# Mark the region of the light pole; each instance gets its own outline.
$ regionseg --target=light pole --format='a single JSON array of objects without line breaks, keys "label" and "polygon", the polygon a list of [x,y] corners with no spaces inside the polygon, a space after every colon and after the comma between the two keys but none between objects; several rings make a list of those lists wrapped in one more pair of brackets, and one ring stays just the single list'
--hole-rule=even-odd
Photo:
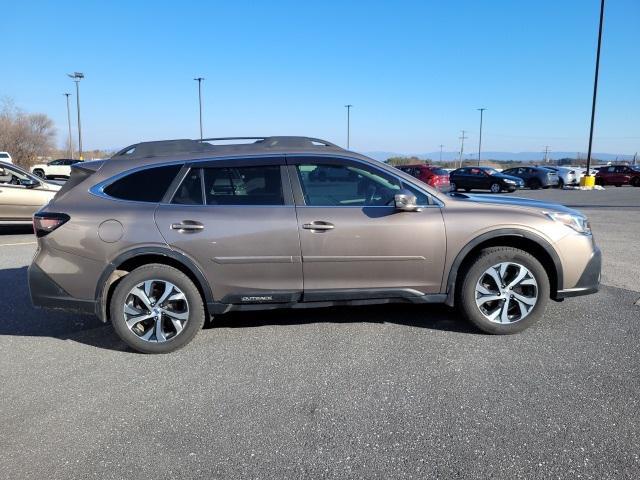
[{"label": "light pole", "polygon": [[73,159],[73,147],[72,138],[71,125],[70,104],[70,100],[69,98],[71,94],[69,93],[65,93],[63,94],[66,98],[67,113],[68,121],[68,137],[69,149],[70,159]]},{"label": "light pole", "polygon": [[67,75],[75,82],[76,86],[76,95],[77,111],[78,133],[79,155],[79,159],[83,160],[82,140],[81,127],[80,103],[79,88],[79,84],[80,80],[84,79],[83,73],[79,72],[75,72]]},{"label": "light pole", "polygon": [[481,158],[482,138],[483,117],[483,112],[487,109],[485,108],[479,108],[476,110],[480,111],[480,121],[479,136],[478,157],[478,166],[480,166]]},{"label": "light pole", "polygon": [[193,79],[198,82],[198,87],[199,109],[199,118],[200,136],[200,140],[204,139],[203,138],[202,116],[202,103],[201,86],[201,82],[205,79],[202,77],[198,77]]},{"label": "light pole", "polygon": [[596,61],[593,92],[589,139],[587,158],[587,168],[585,176],[581,178],[581,185],[591,187],[595,184],[595,179],[590,174],[590,169],[592,149],[592,145],[594,126],[596,103],[597,92],[599,72],[600,55],[602,38],[603,22],[604,16],[605,0],[601,0],[598,40],[597,46]]},{"label": "light pole", "polygon": [[549,146],[545,146],[544,157],[544,162],[547,163],[549,162],[549,158],[548,156],[549,150]]},{"label": "light pole", "polygon": [[354,106],[350,104],[344,106],[347,110],[347,151],[350,147],[350,109]]},{"label": "light pole", "polygon": [[439,146],[440,148],[439,161],[442,162],[442,158],[443,148],[444,145],[440,144]]},{"label": "light pole", "polygon": [[466,131],[462,129],[461,133],[462,133],[460,137],[459,138],[461,141],[460,158],[459,163],[460,161],[460,168],[462,167],[464,150],[464,140],[468,138],[468,137],[465,136]]}]

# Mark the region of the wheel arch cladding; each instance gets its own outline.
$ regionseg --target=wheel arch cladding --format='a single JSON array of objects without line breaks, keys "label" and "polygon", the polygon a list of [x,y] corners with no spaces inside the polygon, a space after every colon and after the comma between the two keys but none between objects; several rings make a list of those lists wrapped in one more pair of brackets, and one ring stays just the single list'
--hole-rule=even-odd
[{"label": "wheel arch cladding", "polygon": [[549,242],[540,236],[530,232],[516,229],[501,229],[483,234],[470,241],[457,255],[449,271],[446,287],[447,299],[445,303],[453,307],[455,300],[455,293],[461,276],[482,249],[490,247],[503,246],[518,248],[534,256],[543,266],[549,278],[551,298],[555,298],[563,283],[562,265],[559,257]]},{"label": "wheel arch cladding", "polygon": [[176,251],[160,247],[143,247],[124,252],[117,257],[106,267],[101,276],[96,287],[96,315],[105,323],[109,318],[109,303],[118,281],[129,272],[143,265],[154,263],[161,264],[173,267],[185,274],[194,284],[202,296],[206,311],[207,304],[213,302],[213,297],[210,285],[199,267],[190,258]]}]

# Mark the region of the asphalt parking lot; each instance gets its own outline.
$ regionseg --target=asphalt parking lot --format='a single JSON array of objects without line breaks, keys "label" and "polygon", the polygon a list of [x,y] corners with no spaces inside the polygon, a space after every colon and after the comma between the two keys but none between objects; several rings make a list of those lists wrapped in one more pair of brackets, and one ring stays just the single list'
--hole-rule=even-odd
[{"label": "asphalt parking lot", "polygon": [[545,320],[519,335],[500,337],[485,336],[461,321],[455,311],[439,306],[393,306],[235,314],[220,318],[184,349],[166,356],[145,356],[128,351],[108,326],[89,316],[36,310],[30,306],[25,272],[35,249],[35,240],[28,230],[5,229],[0,232],[0,365],[0,478],[125,478],[429,478],[640,478],[640,305],[640,188],[608,188],[604,191],[523,191],[519,195],[561,202],[589,214],[596,237],[604,252],[603,285],[599,294],[550,304]]}]

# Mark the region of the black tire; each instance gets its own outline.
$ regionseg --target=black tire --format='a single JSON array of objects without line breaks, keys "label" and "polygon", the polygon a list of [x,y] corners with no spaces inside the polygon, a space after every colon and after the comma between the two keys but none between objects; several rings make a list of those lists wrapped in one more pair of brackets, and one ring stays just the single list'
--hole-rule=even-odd
[{"label": "black tire", "polygon": [[[546,271],[539,261],[525,251],[511,247],[491,247],[481,251],[474,261],[460,275],[456,297],[456,306],[467,319],[482,331],[491,334],[514,334],[524,330],[539,320],[543,314],[550,295],[550,282]],[[493,322],[484,315],[476,304],[476,285],[486,270],[502,262],[515,262],[527,268],[537,282],[537,301],[527,316],[516,322],[503,324]]]},{"label": "black tire", "polygon": [[[118,284],[111,299],[110,308],[111,321],[117,334],[128,346],[142,353],[167,353],[177,350],[190,342],[203,327],[206,315],[202,298],[199,291],[192,281],[183,273],[177,269],[166,265],[158,264],[148,264],[134,270],[123,278]],[[130,291],[138,284],[150,279],[168,281],[176,286],[184,295],[188,301],[189,316],[182,330],[175,336],[161,343],[147,341],[142,339],[127,327],[123,307]]]},{"label": "black tire", "polygon": [[450,182],[450,191],[452,192],[456,192],[458,189],[455,182]]},{"label": "black tire", "polygon": [[541,184],[540,180],[536,179],[532,179],[529,183],[529,185],[530,189],[535,190],[541,188],[542,184]]},{"label": "black tire", "polygon": [[493,182],[490,187],[490,191],[493,193],[500,193],[502,190],[502,186],[499,184],[501,183]]},{"label": "black tire", "polygon": [[41,178],[45,178],[44,171],[40,169],[35,169],[33,172],[33,174]]},{"label": "black tire", "polygon": [[561,178],[560,177],[558,183],[557,187],[560,189],[563,189],[564,187],[564,180]]},{"label": "black tire", "polygon": [[630,185],[632,185],[634,187],[640,187],[640,177],[635,177],[631,180]]},{"label": "black tire", "polygon": [[466,187],[464,188],[465,192],[470,192],[471,190],[471,188]]}]

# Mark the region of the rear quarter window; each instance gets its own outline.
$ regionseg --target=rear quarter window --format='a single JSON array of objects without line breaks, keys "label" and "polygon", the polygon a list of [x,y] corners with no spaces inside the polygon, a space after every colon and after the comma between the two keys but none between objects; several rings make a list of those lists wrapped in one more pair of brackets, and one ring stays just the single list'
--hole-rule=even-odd
[{"label": "rear quarter window", "polygon": [[154,167],[131,173],[121,178],[104,188],[104,193],[109,196],[118,199],[124,200],[157,203],[161,201],[165,193],[179,171],[181,167],[180,165],[170,165],[172,166]]}]

